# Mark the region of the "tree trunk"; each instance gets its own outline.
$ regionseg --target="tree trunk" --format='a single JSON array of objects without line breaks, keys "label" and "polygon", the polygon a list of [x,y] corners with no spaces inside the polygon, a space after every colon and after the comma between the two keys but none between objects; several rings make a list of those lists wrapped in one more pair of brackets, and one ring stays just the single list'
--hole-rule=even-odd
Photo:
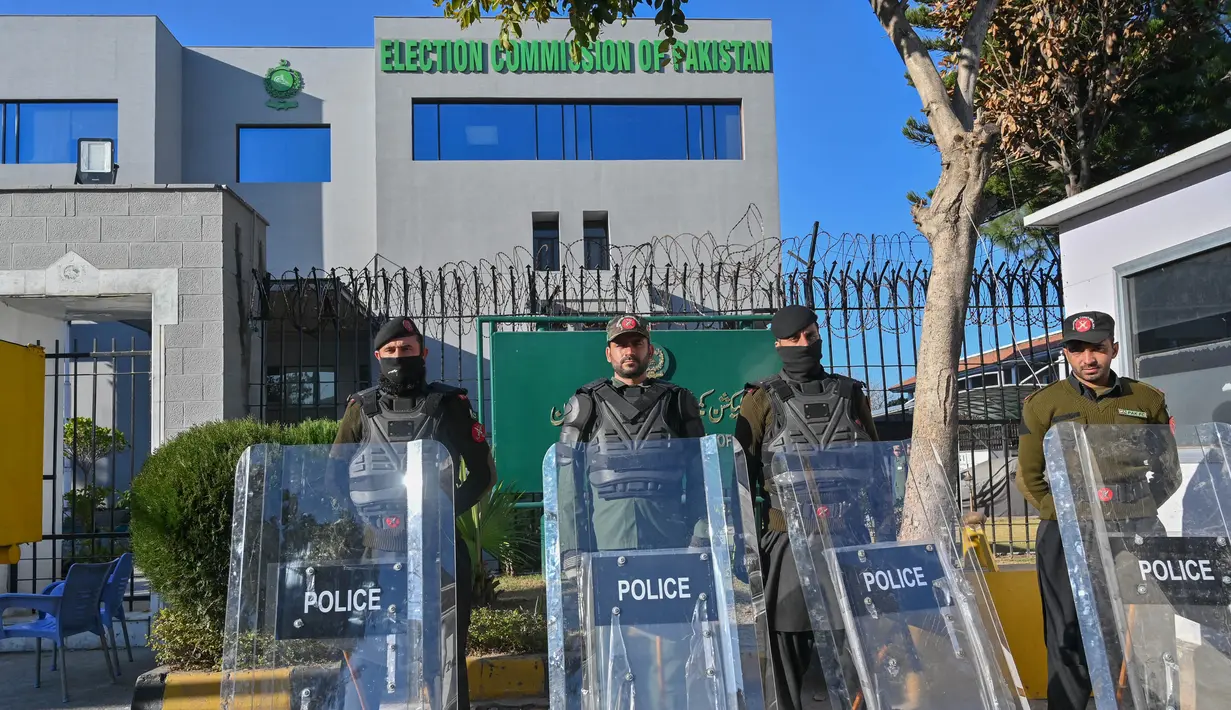
[{"label": "tree trunk", "polygon": [[[928,281],[917,369],[910,462],[916,470],[926,465],[938,465],[948,481],[956,481],[958,428],[957,423],[958,362],[963,342],[975,247],[978,233],[973,216],[980,214],[983,189],[990,174],[995,130],[978,124],[973,130],[958,136],[950,149],[942,154],[942,173],[929,205],[915,208],[915,220],[932,247],[932,269]],[[918,486],[908,485],[899,540],[915,539],[924,532],[931,490],[920,491]]]}]

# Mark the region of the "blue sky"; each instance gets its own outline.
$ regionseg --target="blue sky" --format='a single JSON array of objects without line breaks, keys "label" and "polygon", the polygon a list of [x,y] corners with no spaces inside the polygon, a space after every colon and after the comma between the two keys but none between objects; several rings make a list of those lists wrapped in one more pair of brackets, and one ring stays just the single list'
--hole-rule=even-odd
[{"label": "blue sky", "polygon": [[[815,0],[694,0],[685,6],[691,17],[771,18],[773,26],[781,218],[784,237],[808,232],[814,219],[829,233],[916,233],[904,195],[911,189],[922,192],[934,185],[940,170],[936,153],[910,145],[899,132],[905,118],[920,107],[918,96],[904,81],[904,67],[866,2],[850,0],[820,3]],[[190,46],[371,46],[374,42],[372,18],[377,15],[437,16],[443,13],[426,0],[352,0],[348,2],[248,0],[108,0],[0,0],[0,14],[97,14],[158,15],[182,44]]]}]

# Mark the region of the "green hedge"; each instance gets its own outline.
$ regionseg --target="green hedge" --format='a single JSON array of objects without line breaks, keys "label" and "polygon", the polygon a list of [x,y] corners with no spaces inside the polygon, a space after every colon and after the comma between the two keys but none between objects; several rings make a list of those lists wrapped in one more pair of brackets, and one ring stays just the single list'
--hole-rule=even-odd
[{"label": "green hedge", "polygon": [[164,598],[169,607],[154,619],[151,642],[159,663],[177,669],[217,669],[221,660],[221,645],[229,572],[235,469],[243,450],[260,443],[303,444],[331,444],[338,426],[330,421],[311,421],[289,427],[246,419],[211,422],[188,430],[163,445],[149,457],[132,484],[131,540],[135,561],[149,581],[152,589]]},{"label": "green hedge", "polygon": [[480,607],[473,610],[468,646],[468,655],[509,655],[544,654],[547,650],[547,633],[546,620],[542,614],[522,608],[502,608]]}]

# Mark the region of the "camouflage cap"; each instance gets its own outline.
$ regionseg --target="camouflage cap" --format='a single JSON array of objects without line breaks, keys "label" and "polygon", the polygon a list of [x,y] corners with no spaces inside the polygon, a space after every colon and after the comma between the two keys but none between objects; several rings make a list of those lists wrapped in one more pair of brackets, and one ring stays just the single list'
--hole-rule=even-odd
[{"label": "camouflage cap", "polygon": [[625,314],[612,318],[608,323],[606,327],[607,341],[610,342],[620,335],[627,333],[635,333],[649,338],[649,327],[647,322],[642,318],[632,315]]}]

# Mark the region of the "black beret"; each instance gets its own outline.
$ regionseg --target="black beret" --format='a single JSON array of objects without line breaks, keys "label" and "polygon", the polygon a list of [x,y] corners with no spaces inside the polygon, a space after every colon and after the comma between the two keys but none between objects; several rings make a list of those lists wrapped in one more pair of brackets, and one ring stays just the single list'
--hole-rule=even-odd
[{"label": "black beret", "polygon": [[374,338],[374,349],[378,350],[393,340],[405,337],[416,336],[422,337],[413,320],[408,317],[391,319],[379,329]]},{"label": "black beret", "polygon": [[776,339],[785,339],[793,337],[810,325],[819,321],[815,312],[806,307],[797,305],[787,306],[776,312],[771,321],[770,330]]}]

